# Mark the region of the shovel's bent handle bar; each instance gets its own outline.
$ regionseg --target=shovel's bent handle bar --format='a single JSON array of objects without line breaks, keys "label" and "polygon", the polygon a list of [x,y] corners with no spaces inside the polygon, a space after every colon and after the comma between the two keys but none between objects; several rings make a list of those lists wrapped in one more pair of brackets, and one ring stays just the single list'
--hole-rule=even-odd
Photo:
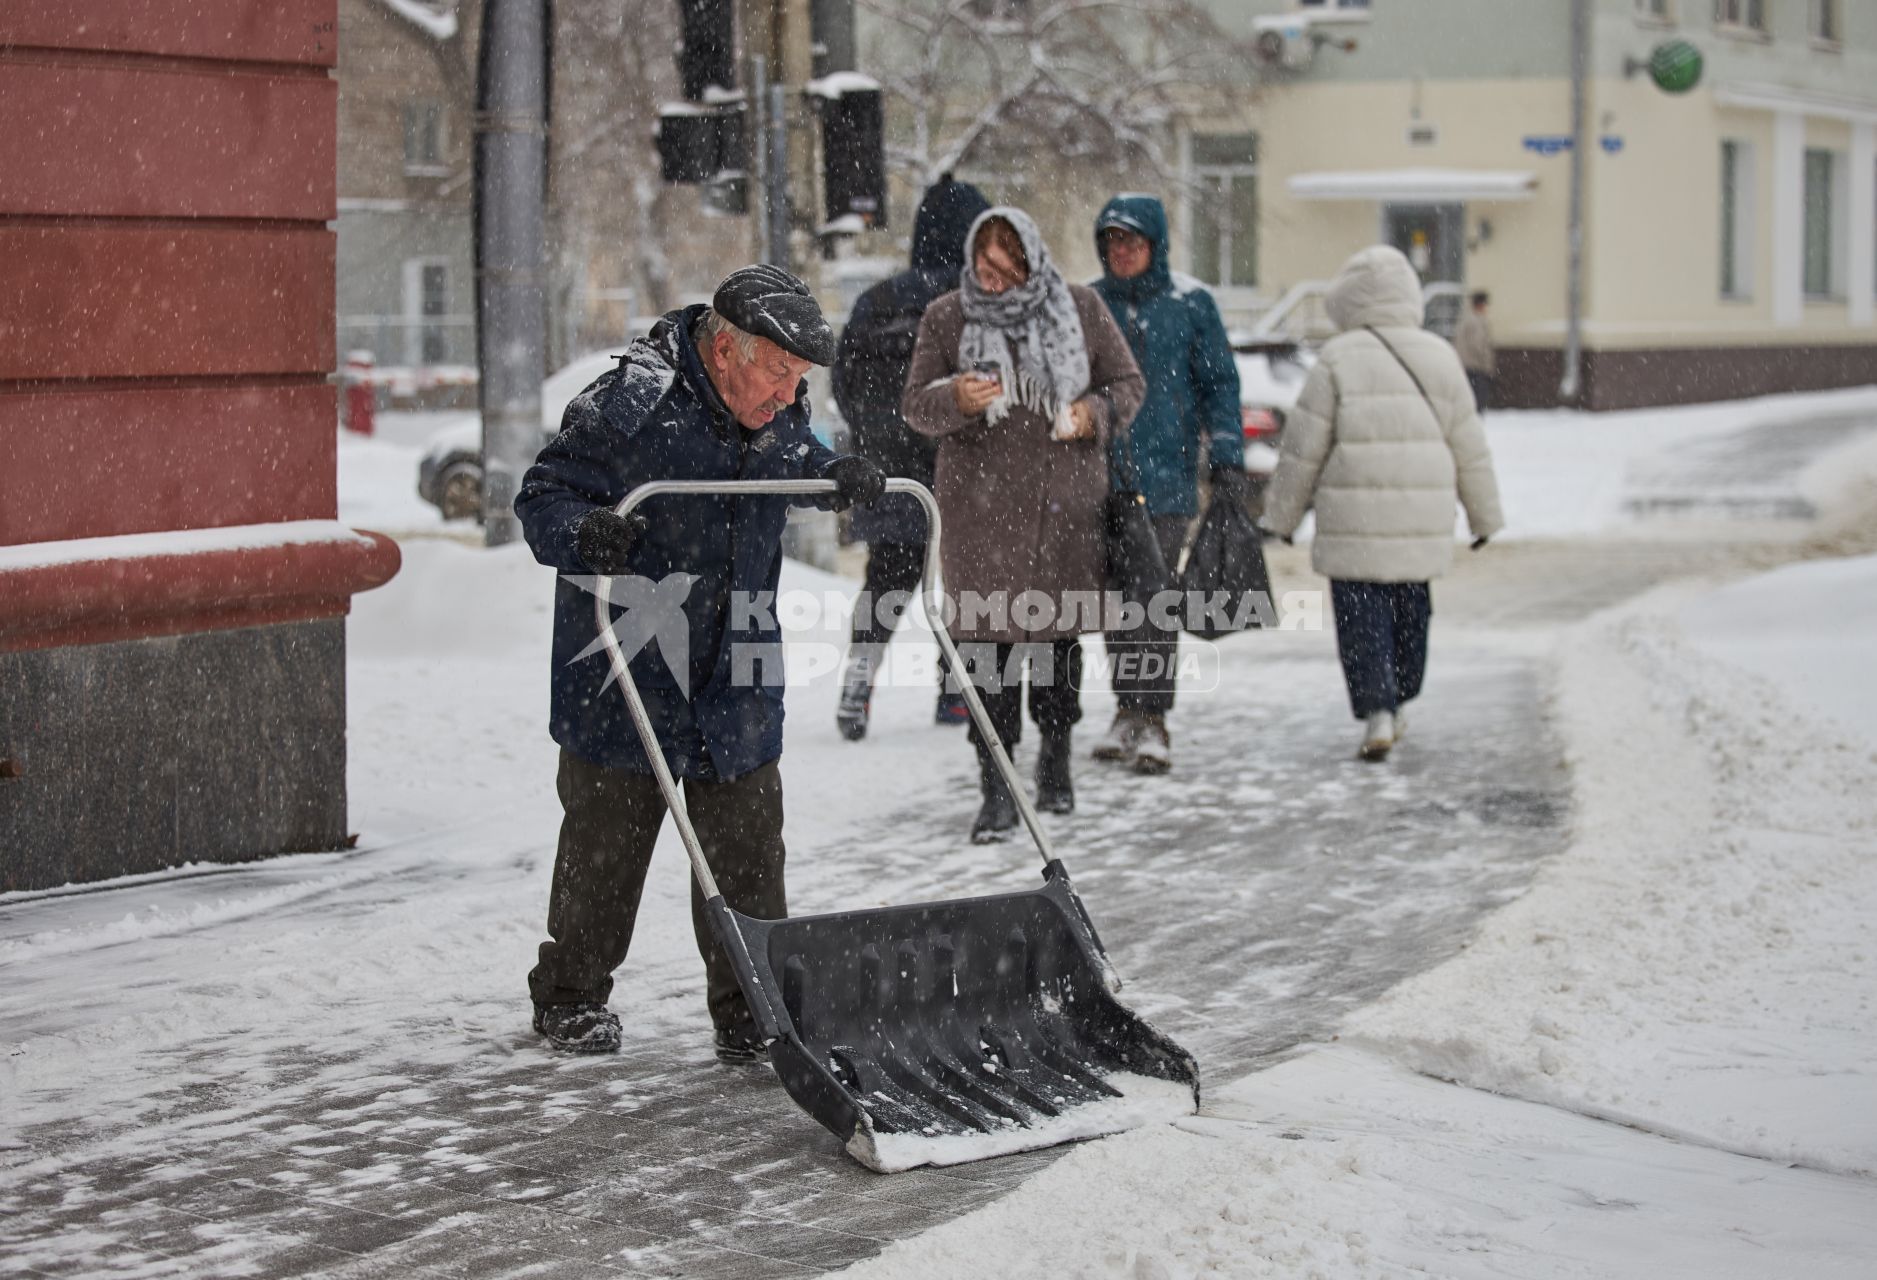
[{"label": "shovel's bent handle bar", "polygon": [[[966,678],[962,661],[942,618],[940,575],[940,513],[934,496],[923,484],[896,477],[887,481],[886,492],[912,494],[924,508],[930,527],[920,605],[959,686],[973,720],[990,752],[1047,867],[1055,861],[1054,851],[972,681]],[[721,897],[655,733],[612,626],[609,577],[600,576],[595,586],[597,627],[634,724],[691,862],[693,872],[707,900]],[[671,494],[724,495],[750,494],[811,495],[837,492],[832,480],[650,481],[631,490],[613,510],[623,516],[652,497]]]}]

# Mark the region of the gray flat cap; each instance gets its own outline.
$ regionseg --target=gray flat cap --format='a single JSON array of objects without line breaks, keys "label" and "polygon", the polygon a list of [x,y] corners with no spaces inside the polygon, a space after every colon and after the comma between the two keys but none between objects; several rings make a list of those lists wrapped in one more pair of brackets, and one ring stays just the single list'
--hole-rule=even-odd
[{"label": "gray flat cap", "polygon": [[737,269],[720,283],[712,300],[712,308],[740,330],[768,339],[791,354],[821,366],[831,365],[836,351],[836,338],[806,284],[786,271],[772,265],[760,264]]}]

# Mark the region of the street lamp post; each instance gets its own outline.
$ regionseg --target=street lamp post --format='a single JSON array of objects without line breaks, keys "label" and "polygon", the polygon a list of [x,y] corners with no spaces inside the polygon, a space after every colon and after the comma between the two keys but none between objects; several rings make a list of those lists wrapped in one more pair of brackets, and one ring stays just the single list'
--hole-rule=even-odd
[{"label": "street lamp post", "polygon": [[1566,342],[1558,398],[1564,404],[1576,404],[1581,397],[1583,273],[1583,194],[1588,137],[1586,128],[1590,19],[1590,0],[1572,0],[1571,13],[1572,119],[1568,235]]},{"label": "street lamp post", "polygon": [[547,83],[547,32],[552,8],[542,0],[485,0],[479,55],[478,100],[475,118],[475,219],[479,381],[482,410],[484,479],[482,501],[485,546],[505,545],[520,535],[513,507],[520,477],[538,452],[545,353],[544,217]]}]

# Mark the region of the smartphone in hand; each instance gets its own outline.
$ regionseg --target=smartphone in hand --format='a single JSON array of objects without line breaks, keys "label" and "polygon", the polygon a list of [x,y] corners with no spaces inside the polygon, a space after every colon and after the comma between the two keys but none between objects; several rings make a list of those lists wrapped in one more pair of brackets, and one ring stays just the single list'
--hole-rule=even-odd
[{"label": "smartphone in hand", "polygon": [[993,361],[978,361],[973,363],[970,369],[971,374],[975,377],[997,383],[1001,386],[1001,371],[997,363]]}]

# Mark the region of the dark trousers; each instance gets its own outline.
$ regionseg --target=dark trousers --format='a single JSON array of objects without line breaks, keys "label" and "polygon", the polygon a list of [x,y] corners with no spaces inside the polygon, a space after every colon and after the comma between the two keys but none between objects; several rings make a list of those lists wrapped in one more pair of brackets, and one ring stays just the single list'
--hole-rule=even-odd
[{"label": "dark trousers", "polygon": [[[1080,690],[1083,662],[1079,639],[1072,637],[1051,642],[1028,644],[969,644],[959,647],[967,671],[978,687],[990,721],[1005,746],[1012,749],[1021,740],[1024,673],[1028,673],[1028,703],[1030,718],[1046,737],[1066,732],[1081,719]],[[968,732],[973,745],[982,743],[975,721]]]},{"label": "dark trousers", "polygon": [[1426,665],[1432,594],[1427,583],[1385,583],[1337,580],[1330,584],[1339,653],[1354,715],[1359,721],[1378,711],[1392,711],[1416,697],[1421,689]]},{"label": "dark trousers", "polygon": [[[549,941],[542,943],[528,982],[536,1005],[608,1000],[613,986],[612,972],[626,959],[648,867],[667,807],[654,777],[597,766],[564,749],[559,757],[558,792],[564,810],[548,914]],[[727,781],[684,780],[686,806],[709,865],[728,906],[761,919],[785,917],[782,787],[776,762]],[[693,877],[691,896],[694,933],[706,966],[710,1015],[719,1028],[749,1022],[751,1015],[729,961],[705,913],[703,893]]]},{"label": "dark trousers", "polygon": [[1483,415],[1491,406],[1494,399],[1496,378],[1492,375],[1469,370],[1466,374],[1474,399],[1477,412]]},{"label": "dark trousers", "polygon": [[[925,543],[896,543],[870,542],[861,602],[867,607],[856,609],[852,627],[852,645],[885,644],[899,624],[910,602],[910,596],[923,574]],[[878,606],[888,597],[903,594],[906,598],[890,601],[891,607],[884,611]],[[886,612],[887,620],[881,621],[881,612]]]},{"label": "dark trousers", "polygon": [[[1110,680],[1120,712],[1138,715],[1165,715],[1174,706],[1175,694],[1173,677],[1179,642],[1179,630],[1165,631],[1148,622],[1133,631],[1105,633],[1111,671],[1115,671]],[[1174,568],[1185,545],[1190,519],[1184,516],[1154,516],[1151,522],[1168,569]]]}]

